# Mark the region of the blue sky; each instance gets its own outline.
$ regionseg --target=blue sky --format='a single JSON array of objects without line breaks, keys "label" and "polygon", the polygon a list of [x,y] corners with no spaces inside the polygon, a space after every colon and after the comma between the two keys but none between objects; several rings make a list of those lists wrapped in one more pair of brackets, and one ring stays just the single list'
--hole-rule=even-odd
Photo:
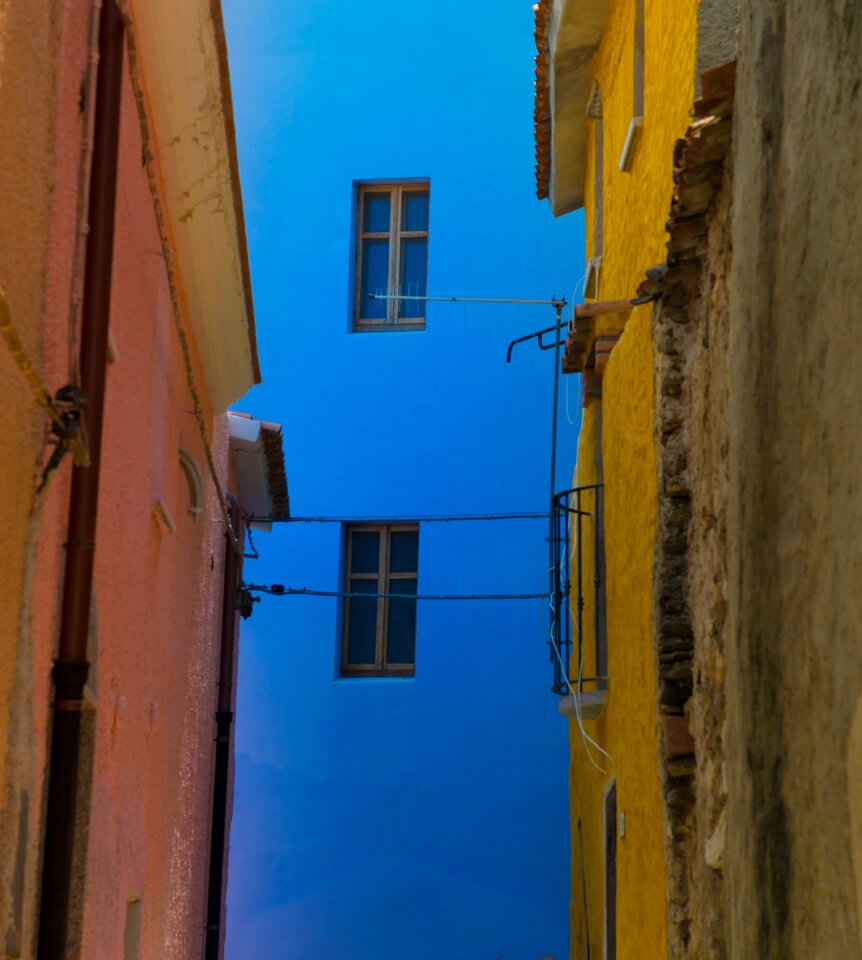
[{"label": "blue sky", "polygon": [[[424,333],[349,334],[353,181],[424,176],[432,181],[428,293],[479,297],[570,297],[584,267],[581,215],[555,220],[534,195],[532,123],[532,10],[529,2],[438,3],[224,0],[263,380],[237,407],[283,425],[292,512],[296,515],[398,516],[547,509],[553,354],[522,346],[506,366],[508,340],[554,322],[550,307],[430,306]],[[236,730],[237,774],[228,895],[228,960],[477,960],[534,960],[568,956],[567,723],[556,713],[540,601],[420,603],[415,680],[336,680],[338,602],[326,598],[265,598],[242,629]],[[546,586],[546,526],[540,521],[425,525],[420,532],[421,593],[538,592]],[[339,590],[339,526],[293,524],[257,538],[263,559],[246,564],[247,580]],[[579,383],[562,378],[558,489],[569,486],[575,451]]]}]

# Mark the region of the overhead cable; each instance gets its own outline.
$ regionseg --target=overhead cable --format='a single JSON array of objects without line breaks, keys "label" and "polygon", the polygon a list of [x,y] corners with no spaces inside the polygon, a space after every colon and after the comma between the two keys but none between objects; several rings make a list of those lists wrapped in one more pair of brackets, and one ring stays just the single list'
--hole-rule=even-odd
[{"label": "overhead cable", "polygon": [[275,596],[310,596],[355,599],[379,599],[436,601],[483,600],[519,600],[548,599],[547,594],[538,593],[508,594],[482,594],[460,595],[447,594],[425,595],[381,593],[360,593],[318,590],[309,588],[301,588],[287,587],[281,584],[250,584],[243,584],[243,589],[252,592],[264,593]]},{"label": "overhead cable", "polygon": [[246,519],[252,521],[283,523],[335,523],[364,524],[406,524],[440,522],[511,520],[534,519],[547,519],[547,511],[521,512],[474,514],[438,514],[415,516],[390,517],[370,516],[363,517],[349,516],[301,516],[279,517],[249,515]]}]

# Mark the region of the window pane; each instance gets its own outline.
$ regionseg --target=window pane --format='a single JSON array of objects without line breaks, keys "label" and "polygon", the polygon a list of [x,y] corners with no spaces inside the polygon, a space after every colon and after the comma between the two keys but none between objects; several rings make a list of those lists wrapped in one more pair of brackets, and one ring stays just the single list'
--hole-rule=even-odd
[{"label": "window pane", "polygon": [[[348,610],[347,664],[355,665],[375,665],[375,658],[377,615],[377,600],[374,596],[367,598],[352,598],[347,600]],[[350,580],[350,593],[367,593],[376,594],[378,590],[377,580]]]},{"label": "window pane", "polygon": [[362,531],[354,530],[351,535],[351,555],[350,570],[351,574],[368,573],[377,573],[379,564],[379,531]]},{"label": "window pane", "polygon": [[[400,294],[407,296],[424,296],[426,292],[427,248],[427,238],[412,238],[401,240],[401,261]],[[425,317],[425,301],[407,301],[399,302],[399,316],[404,318]]]},{"label": "window pane", "polygon": [[388,294],[389,240],[373,239],[362,241],[362,257],[359,317],[369,319],[385,318],[387,313],[387,300],[369,300],[369,294]]},{"label": "window pane", "polygon": [[405,599],[390,599],[387,629],[387,664],[413,664],[415,657],[416,600],[407,598],[416,594],[417,579],[390,580],[388,593],[405,595]]},{"label": "window pane", "polygon": [[390,194],[385,192],[364,193],[363,222],[363,232],[368,233],[378,232],[389,233],[390,227]]},{"label": "window pane", "polygon": [[405,192],[402,197],[402,220],[401,229],[411,231],[427,231],[429,215],[429,194],[425,192]]},{"label": "window pane", "polygon": [[390,542],[390,571],[394,573],[414,573],[418,571],[418,531],[392,531]]}]

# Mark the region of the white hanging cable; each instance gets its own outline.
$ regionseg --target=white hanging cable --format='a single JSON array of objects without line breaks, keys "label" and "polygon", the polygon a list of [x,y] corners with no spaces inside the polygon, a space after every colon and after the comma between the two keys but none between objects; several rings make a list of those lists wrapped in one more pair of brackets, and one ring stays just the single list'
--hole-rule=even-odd
[{"label": "white hanging cable", "polygon": [[[616,766],[613,757],[598,744],[586,731],[581,713],[578,694],[582,686],[582,664],[579,659],[578,690],[573,686],[569,678],[556,640],[552,632],[545,624],[544,605],[540,606],[541,614],[541,623],[543,631],[548,638],[560,668],[561,674],[574,702],[576,719],[587,756],[593,766],[602,773],[606,773],[605,769],[596,761],[590,748],[592,746],[600,753],[605,756]],[[555,592],[551,594],[550,603],[554,604],[556,587]],[[577,625],[573,623],[574,632],[577,636]],[[548,573],[552,572],[554,568],[549,568]]]},{"label": "white hanging cable", "polygon": [[[577,638],[579,654],[578,659],[578,675],[577,680],[578,688],[576,693],[566,675],[566,682],[573,697],[578,725],[587,755],[593,765],[602,773],[607,772],[597,762],[591,753],[590,746],[594,747],[600,753],[608,759],[615,768],[616,763],[613,757],[594,740],[586,731],[583,722],[578,694],[582,692],[583,682],[583,662],[581,638],[574,613],[570,603],[569,608],[570,625],[573,633]],[[574,563],[575,549],[579,546],[572,536],[569,557],[570,566]]]},{"label": "white hanging cable", "polygon": [[[572,418],[569,405],[569,384],[571,377],[566,377],[565,406],[566,416],[570,425],[576,425],[578,420]],[[574,312],[574,306],[577,302],[578,288],[582,289],[586,279],[586,272],[578,281],[573,289],[570,305],[567,309]]]}]

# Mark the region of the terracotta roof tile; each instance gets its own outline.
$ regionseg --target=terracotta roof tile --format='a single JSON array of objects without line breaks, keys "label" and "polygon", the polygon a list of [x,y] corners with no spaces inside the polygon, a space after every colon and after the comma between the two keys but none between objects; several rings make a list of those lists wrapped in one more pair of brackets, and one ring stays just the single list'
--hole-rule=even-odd
[{"label": "terracotta roof tile", "polygon": [[551,117],[549,75],[550,71],[550,57],[548,33],[549,25],[550,0],[541,0],[533,6],[535,27],[534,36],[537,52],[535,59],[534,131],[536,166],[536,196],[541,200],[548,197],[551,162]]},{"label": "terracotta roof tile", "polygon": [[268,484],[272,507],[271,515],[273,519],[285,520],[290,518],[288,490],[282,442],[282,429],[280,425],[261,421],[261,437],[267,464]]},{"label": "terracotta roof tile", "polygon": [[[282,441],[282,426],[276,423],[265,421],[257,421],[260,428],[260,439],[266,464],[267,487],[272,507],[271,518],[282,520],[289,519],[289,499]],[[230,411],[230,415],[251,421],[256,419],[250,414],[238,411]]]}]

